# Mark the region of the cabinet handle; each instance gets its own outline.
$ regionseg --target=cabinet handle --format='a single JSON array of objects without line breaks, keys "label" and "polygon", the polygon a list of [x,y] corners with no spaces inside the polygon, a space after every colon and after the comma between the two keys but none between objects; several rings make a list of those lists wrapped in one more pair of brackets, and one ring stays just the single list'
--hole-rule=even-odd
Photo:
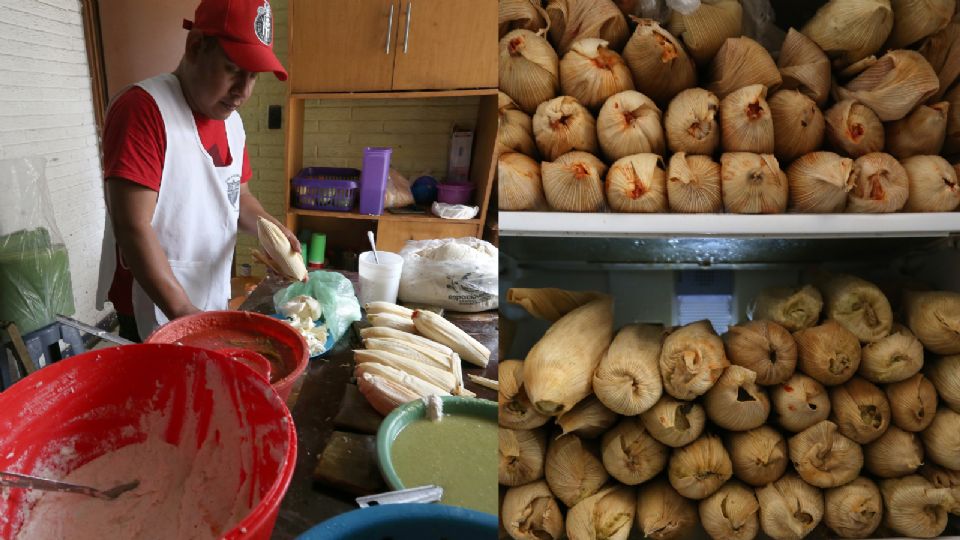
[{"label": "cabinet handle", "polygon": [[391,3],[389,15],[388,25],[388,29],[386,43],[386,54],[389,55],[392,35],[392,26],[393,18],[394,14],[395,4]]},{"label": "cabinet handle", "polygon": [[411,22],[412,0],[410,0],[407,5],[406,20],[406,24],[404,40],[404,47],[403,51],[405,55],[407,52],[409,41],[409,33]]}]

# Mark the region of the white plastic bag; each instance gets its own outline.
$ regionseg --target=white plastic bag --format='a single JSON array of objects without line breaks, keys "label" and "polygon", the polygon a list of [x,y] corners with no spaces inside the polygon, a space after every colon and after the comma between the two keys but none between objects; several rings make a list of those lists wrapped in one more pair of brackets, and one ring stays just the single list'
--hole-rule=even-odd
[{"label": "white plastic bag", "polygon": [[398,295],[401,301],[434,305],[456,311],[475,312],[498,308],[498,249],[491,244],[473,237],[415,241],[409,240],[399,254],[404,260]]},{"label": "white plastic bag", "polygon": [[448,203],[433,202],[431,209],[432,213],[437,216],[446,219],[472,219],[479,213],[479,207],[474,206],[447,204]]}]

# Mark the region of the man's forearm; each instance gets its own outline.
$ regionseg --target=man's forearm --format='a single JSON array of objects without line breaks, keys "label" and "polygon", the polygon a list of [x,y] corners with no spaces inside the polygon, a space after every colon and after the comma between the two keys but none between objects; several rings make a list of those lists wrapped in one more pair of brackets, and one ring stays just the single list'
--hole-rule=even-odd
[{"label": "man's forearm", "polygon": [[139,285],[170,320],[199,311],[192,303],[173,273],[167,258],[154,231],[148,225],[144,231],[142,226],[132,226],[121,224],[115,224],[115,237],[125,260]]}]

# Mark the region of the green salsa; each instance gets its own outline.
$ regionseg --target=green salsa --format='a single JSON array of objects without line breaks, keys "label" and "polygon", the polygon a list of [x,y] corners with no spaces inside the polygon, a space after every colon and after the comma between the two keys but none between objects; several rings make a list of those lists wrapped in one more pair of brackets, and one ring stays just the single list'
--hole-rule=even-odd
[{"label": "green salsa", "polygon": [[442,503],[474,509],[496,515],[498,510],[497,469],[497,452],[498,440],[496,423],[479,417],[462,415],[444,415],[441,421],[433,422],[427,419],[418,419],[403,428],[394,441],[390,452],[396,474],[407,488],[431,484],[440,486],[444,489]]}]

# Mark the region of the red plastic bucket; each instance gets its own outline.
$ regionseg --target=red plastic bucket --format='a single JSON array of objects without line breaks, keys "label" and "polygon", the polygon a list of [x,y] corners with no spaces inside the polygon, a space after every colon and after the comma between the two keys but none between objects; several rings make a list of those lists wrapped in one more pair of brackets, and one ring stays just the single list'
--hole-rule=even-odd
[{"label": "red plastic bucket", "polygon": [[[0,394],[0,470],[59,477],[103,455],[154,436],[189,452],[193,442],[198,450],[215,451],[214,459],[237,459],[237,491],[232,495],[252,510],[222,536],[227,539],[268,540],[296,464],[296,433],[290,412],[274,390],[248,366],[220,354],[192,347],[165,345],[133,345],[92,351],[60,361],[27,377]],[[0,497],[0,538],[14,538],[24,519],[24,512],[40,494],[22,489],[8,489],[8,497]],[[228,444],[220,436],[235,436],[237,444]],[[224,435],[226,429],[236,429]]]},{"label": "red plastic bucket", "polygon": [[245,348],[261,354],[271,360],[272,384],[282,399],[288,400],[294,386],[304,373],[309,361],[309,348],[300,333],[284,321],[258,313],[243,311],[208,311],[176,319],[158,328],[146,339],[145,343],[168,343],[193,346],[213,350]]}]

